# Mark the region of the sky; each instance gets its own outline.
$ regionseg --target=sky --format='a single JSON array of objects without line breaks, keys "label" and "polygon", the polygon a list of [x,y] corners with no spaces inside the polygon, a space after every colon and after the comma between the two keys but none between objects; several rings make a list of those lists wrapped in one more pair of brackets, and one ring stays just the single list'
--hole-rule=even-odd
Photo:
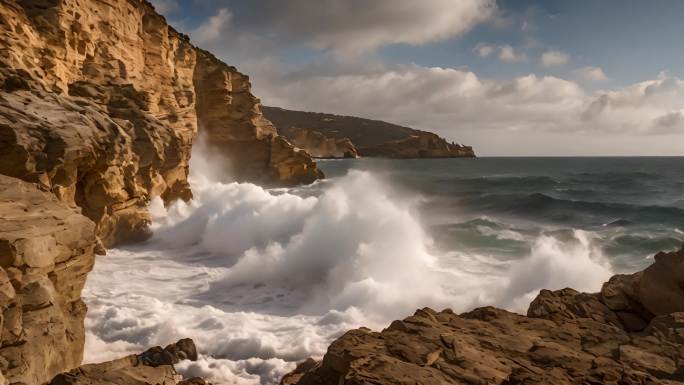
[{"label": "sky", "polygon": [[265,105],[371,118],[435,132],[452,141],[474,146],[478,155],[501,156],[684,155],[684,26],[684,1],[598,0],[226,0],[152,0],[153,4],[177,29],[190,35],[193,43],[208,50],[250,76],[254,92]]}]

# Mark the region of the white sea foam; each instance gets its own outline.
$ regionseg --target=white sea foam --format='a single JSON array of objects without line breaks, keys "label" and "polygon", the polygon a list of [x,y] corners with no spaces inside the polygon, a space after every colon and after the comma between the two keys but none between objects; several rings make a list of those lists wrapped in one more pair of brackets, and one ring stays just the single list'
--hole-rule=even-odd
[{"label": "white sea foam", "polygon": [[[479,305],[497,305],[521,312],[540,288],[556,289],[571,286],[581,290],[597,290],[611,273],[598,251],[592,245],[591,234],[576,230],[570,243],[546,234],[534,241],[530,257],[518,261],[495,264],[483,263],[488,257],[436,250],[411,208],[411,202],[397,196],[369,172],[354,171],[326,185],[320,194],[305,198],[286,191],[269,191],[247,183],[220,183],[195,173],[192,180],[195,199],[189,203],[178,202],[167,209],[158,201],[152,203],[155,235],[150,242],[133,247],[111,251],[98,259],[84,292],[88,306],[86,360],[90,362],[109,359],[186,337],[194,338],[203,356],[197,363],[183,363],[178,368],[187,375],[205,375],[216,383],[273,384],[298,361],[310,356],[320,357],[334,338],[351,328],[363,325],[377,329],[424,306],[464,311]],[[505,232],[504,238],[519,237]]]}]

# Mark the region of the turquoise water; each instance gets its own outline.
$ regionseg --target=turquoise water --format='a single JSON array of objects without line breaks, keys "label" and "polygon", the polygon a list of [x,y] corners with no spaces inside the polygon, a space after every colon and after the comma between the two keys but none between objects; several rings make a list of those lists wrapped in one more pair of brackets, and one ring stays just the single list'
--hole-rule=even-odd
[{"label": "turquoise water", "polygon": [[323,161],[319,164],[329,178],[341,177],[351,169],[370,170],[401,191],[422,196],[419,213],[439,247],[446,250],[456,250],[505,259],[519,258],[528,255],[533,241],[541,234],[570,239],[574,230],[583,230],[590,234],[593,242],[609,260],[615,272],[627,272],[647,266],[653,253],[678,248],[684,243],[684,157],[640,158],[487,158],[473,159],[440,159],[405,160],[368,159]]}]

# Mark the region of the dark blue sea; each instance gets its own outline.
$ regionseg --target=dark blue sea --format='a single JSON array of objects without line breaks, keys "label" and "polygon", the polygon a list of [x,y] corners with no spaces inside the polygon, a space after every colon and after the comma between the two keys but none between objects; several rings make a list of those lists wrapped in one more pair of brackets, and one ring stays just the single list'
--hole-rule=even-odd
[{"label": "dark blue sea", "polygon": [[[627,272],[642,268],[650,263],[650,257],[656,252],[681,247],[684,242],[684,157],[579,157],[569,158],[547,157],[486,157],[473,159],[426,159],[404,160],[369,159],[323,161],[319,164],[329,178],[339,177],[354,169],[368,170],[382,176],[396,186],[423,196],[425,200],[420,206],[420,212],[440,247],[505,258],[515,258],[527,256],[533,243],[542,233],[563,239],[577,229],[586,231],[607,258],[616,272]],[[518,233],[523,236],[504,236]]]}]

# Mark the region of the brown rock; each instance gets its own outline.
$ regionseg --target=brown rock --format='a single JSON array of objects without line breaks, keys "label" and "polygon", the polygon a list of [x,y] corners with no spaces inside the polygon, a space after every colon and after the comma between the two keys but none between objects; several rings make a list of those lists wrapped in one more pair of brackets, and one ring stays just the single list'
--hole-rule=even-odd
[{"label": "brown rock", "polygon": [[[613,277],[598,294],[580,293],[571,289],[553,291],[543,290],[530,306],[527,317],[494,308],[480,308],[458,316],[449,310],[438,312],[424,308],[402,321],[396,321],[380,333],[364,329],[352,330],[333,342],[321,362],[306,362],[284,378],[282,384],[500,384],[684,384],[684,306],[680,306],[678,300],[681,290],[676,284],[683,251],[659,254],[655,263],[641,274]],[[672,312],[654,316],[659,310]],[[655,293],[646,293],[652,287]]]},{"label": "brown rock", "polygon": [[329,143],[335,142],[335,147],[344,149],[350,144],[356,148],[358,155],[366,157],[410,158],[435,158],[476,157],[472,147],[451,143],[433,133],[414,129],[381,121],[348,116],[342,116],[330,114],[287,110],[275,107],[264,107],[264,113],[276,126],[279,132],[290,140],[296,145],[309,151],[313,156],[328,157],[343,157],[341,156],[326,156],[330,154],[344,154],[344,151],[331,151]]},{"label": "brown rock", "polygon": [[[189,199],[191,194],[187,180],[190,149],[199,127],[206,132],[210,144],[221,149],[230,161],[236,179],[267,184],[292,184],[312,181],[323,176],[309,156],[278,137],[274,127],[261,113],[259,102],[251,93],[248,78],[211,55],[192,46],[187,37],[177,32],[145,0],[65,0],[50,2],[39,0],[4,0],[0,12],[0,128],[0,173],[39,183],[66,203],[80,205],[84,214],[97,224],[97,232],[105,246],[146,238],[150,218],[146,207],[151,197],[160,196],[168,203],[176,199]],[[26,247],[50,247],[45,244]]]},{"label": "brown rock", "polygon": [[[154,347],[138,355],[132,355],[119,359],[103,363],[83,365],[66,373],[62,373],[54,377],[48,385],[175,385],[179,384],[190,385],[202,385],[209,384],[199,377],[183,381],[181,376],[175,370],[173,365],[184,359],[197,360],[195,345],[191,339],[183,339],[164,348]],[[180,357],[177,352],[183,352]]]},{"label": "brown rock", "polygon": [[663,315],[672,313],[684,309],[684,248],[676,252],[667,253],[661,252],[654,256],[655,262],[640,275],[638,290],[638,301],[646,310],[655,315]]},{"label": "brown rock", "polygon": [[2,315],[2,333],[0,337],[0,369],[7,380],[12,383],[40,384],[62,371],[77,366],[82,359],[85,334],[83,324],[86,308],[80,297],[88,272],[92,269],[97,242],[94,223],[80,214],[77,209],[60,202],[53,194],[39,190],[35,185],[13,178],[0,175],[0,311]]},{"label": "brown rock", "polygon": [[297,147],[303,149],[315,158],[358,158],[358,153],[356,148],[349,138],[333,138],[327,137],[323,134],[317,131],[293,127],[281,132]]}]

